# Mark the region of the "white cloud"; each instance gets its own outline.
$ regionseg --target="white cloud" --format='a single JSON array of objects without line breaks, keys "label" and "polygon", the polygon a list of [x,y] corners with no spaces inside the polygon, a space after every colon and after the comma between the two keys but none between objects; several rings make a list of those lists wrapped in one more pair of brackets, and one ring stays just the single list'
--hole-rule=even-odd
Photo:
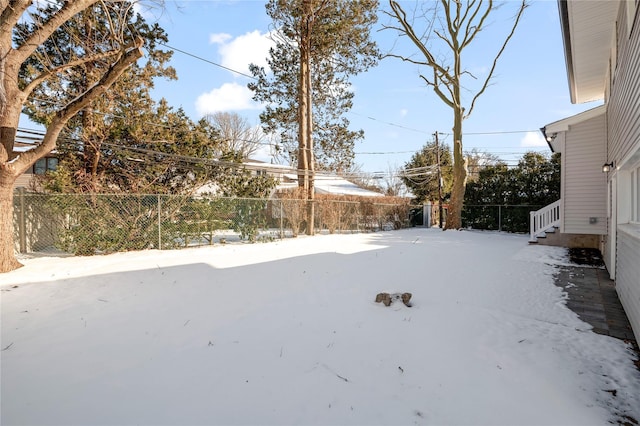
[{"label": "white cloud", "polygon": [[210,37],[210,42],[219,45],[218,52],[221,58],[220,61],[222,65],[234,70],[245,73],[249,73],[249,64],[253,63],[265,67],[267,66],[267,59],[269,49],[274,43],[270,38],[269,33],[262,34],[259,30],[256,30],[234,38],[227,34],[212,34]]},{"label": "white cloud", "polygon": [[[274,44],[268,32],[264,34],[256,30],[237,37],[224,33],[210,34],[209,39],[210,43],[218,46],[218,52],[220,56],[219,63],[225,67],[249,75],[249,64],[253,63],[266,68],[269,48]],[[221,84],[223,85],[199,96],[196,101],[196,110],[200,116],[221,111],[257,109],[261,107],[251,99],[253,94],[245,85],[234,82]],[[240,74],[233,73],[233,78],[243,78]]]},{"label": "white cloud", "polygon": [[209,43],[212,44],[223,44],[227,42],[228,40],[232,39],[232,35],[225,33],[217,33],[215,34],[210,34],[209,39]]},{"label": "white cloud", "polygon": [[133,3],[133,11],[138,14],[144,17],[147,21],[156,22],[158,21],[165,11],[163,7],[159,4],[152,2],[143,2],[137,1]]},{"label": "white cloud", "polygon": [[233,82],[224,84],[219,88],[214,89],[207,93],[201,94],[196,101],[196,110],[200,116],[221,111],[256,109],[260,106],[252,100],[252,92],[244,85]]},{"label": "white cloud", "polygon": [[540,132],[527,132],[525,136],[521,139],[520,143],[521,147],[540,147],[547,146],[547,143],[544,138]]},{"label": "white cloud", "polygon": [[409,112],[408,109],[404,109],[404,108],[400,110],[400,116],[403,117],[407,116],[408,112]]}]

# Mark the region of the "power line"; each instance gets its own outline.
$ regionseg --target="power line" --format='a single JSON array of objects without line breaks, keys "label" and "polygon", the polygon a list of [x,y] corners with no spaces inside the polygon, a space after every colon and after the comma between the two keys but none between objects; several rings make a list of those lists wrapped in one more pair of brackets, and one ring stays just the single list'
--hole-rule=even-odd
[{"label": "power line", "polygon": [[255,80],[257,80],[256,77],[233,69],[222,65],[212,61],[199,56],[177,48],[173,47],[169,45],[158,42],[157,44],[176,51],[204,62],[226,70],[239,75]]},{"label": "power line", "polygon": [[[254,80],[258,80],[255,76],[249,75],[245,73],[222,65],[186,51],[163,43],[157,43],[160,45],[176,51],[204,62],[226,70],[231,72]],[[431,132],[406,126],[391,122],[386,121],[370,116],[357,113],[353,111],[349,111],[349,113],[363,117],[373,121],[379,122],[390,126],[400,128],[414,132],[425,134],[431,134]],[[540,130],[537,129],[533,130],[524,130],[502,131],[467,132],[463,132],[463,136],[495,135],[506,134],[521,134],[534,132],[538,132]],[[443,132],[438,132],[438,134],[445,136],[453,136],[453,133]],[[373,155],[384,154],[386,153],[370,153]],[[388,152],[391,153],[407,153],[405,152]],[[362,154],[370,154],[368,153],[359,153]]]},{"label": "power line", "polygon": [[[184,50],[173,46],[158,42],[158,44],[211,65],[221,68],[236,74],[255,80],[257,80],[257,78],[240,71],[230,68]],[[349,111],[352,114],[361,116],[373,121],[379,122],[390,126],[424,134],[430,134],[430,132],[401,125],[376,118]],[[464,136],[489,135],[510,134],[517,134],[533,132],[537,132],[537,130],[514,130],[512,131],[499,131],[473,132],[463,133]],[[354,152],[354,155],[386,155],[415,153],[416,151],[406,150],[408,151],[394,151]],[[174,127],[157,123],[144,122],[143,124],[147,124],[168,129],[172,129]],[[124,119],[129,117],[120,116],[115,114],[93,111],[94,113]],[[268,146],[270,147],[274,145],[269,142],[258,142],[257,145]],[[41,99],[33,99],[40,102],[47,102],[56,105],[60,105],[52,101]],[[520,154],[519,152],[505,152],[503,153],[493,153],[505,155]],[[444,132],[437,133],[444,136],[452,136],[452,133]],[[241,140],[244,142],[255,142],[253,141]]]}]

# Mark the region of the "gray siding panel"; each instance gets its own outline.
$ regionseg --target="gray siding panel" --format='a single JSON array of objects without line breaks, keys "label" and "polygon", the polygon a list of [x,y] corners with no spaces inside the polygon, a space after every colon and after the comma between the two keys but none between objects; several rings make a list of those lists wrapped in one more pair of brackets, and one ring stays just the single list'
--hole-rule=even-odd
[{"label": "gray siding panel", "polygon": [[619,227],[617,246],[618,255],[617,264],[616,289],[625,311],[632,325],[636,338],[640,341],[640,262],[638,262],[638,256],[640,253],[640,232],[639,228],[632,225],[623,225]]},{"label": "gray siding panel", "polygon": [[[630,32],[627,26],[627,7],[620,7],[617,29],[617,66],[613,73],[610,94],[607,105],[608,139],[608,161],[614,161],[617,167],[629,166],[623,162],[640,150],[640,22],[637,14],[634,27]],[[616,235],[615,270],[616,286],[623,306],[632,323],[636,337],[640,337],[640,226],[636,224],[619,224],[617,228],[609,231],[608,247],[606,248],[607,258],[614,247],[610,246],[612,233]],[[619,201],[629,197],[627,193],[618,193],[617,206],[625,206]]]},{"label": "gray siding panel", "polygon": [[630,37],[626,25],[626,8],[621,6],[618,22],[625,25],[618,25],[618,59],[611,90],[610,98],[607,107],[609,123],[609,158],[613,160],[618,164],[640,146],[640,26],[637,21]]},{"label": "gray siding panel", "polygon": [[606,176],[600,171],[605,159],[606,122],[604,114],[572,126],[566,134],[565,149],[563,154],[565,158],[564,167],[564,233],[606,235]]}]

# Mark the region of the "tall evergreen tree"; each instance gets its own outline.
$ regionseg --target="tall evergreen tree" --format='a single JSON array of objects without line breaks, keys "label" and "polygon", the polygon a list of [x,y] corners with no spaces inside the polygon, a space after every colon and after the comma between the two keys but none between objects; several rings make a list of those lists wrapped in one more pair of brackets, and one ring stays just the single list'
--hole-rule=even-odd
[{"label": "tall evergreen tree", "polygon": [[[136,162],[127,160],[133,148],[163,151],[179,151],[184,155],[190,155],[185,138],[194,139],[183,127],[195,130],[196,124],[190,123],[183,111],[173,111],[163,100],[157,105],[150,92],[154,85],[154,79],[162,77],[176,80],[175,70],[167,65],[172,53],[159,48],[158,43],[167,43],[166,32],[156,24],[150,26],[128,6],[121,9],[109,9],[107,15],[97,8],[89,8],[76,15],[53,33],[39,48],[58,61],[70,60],[78,48],[74,41],[102,37],[117,14],[124,14],[132,30],[143,38],[147,54],[144,62],[133,63],[107,93],[96,99],[68,121],[58,148],[61,171],[46,186],[61,189],[60,182],[66,182],[63,190],[71,192],[157,191],[166,192],[162,187],[163,179],[144,174],[167,174],[161,169],[168,163]],[[25,106],[25,113],[34,121],[47,125],[51,122],[60,103],[64,103],[77,92],[84,91],[96,83],[107,64],[99,54],[66,72],[65,78],[37,87]],[[37,69],[43,65],[37,56],[29,59],[22,69],[26,79],[30,69]],[[29,24],[18,24],[17,34],[29,34]],[[166,148],[166,144],[173,144],[173,148]],[[151,187],[146,181],[155,183]],[[123,150],[129,144],[129,151]]]},{"label": "tall evergreen tree", "polygon": [[[153,102],[143,110],[136,110],[127,115],[107,115],[109,126],[105,127],[106,133],[101,138],[93,137],[90,143],[82,139],[75,139],[71,134],[59,142],[59,169],[43,176],[42,183],[46,189],[57,192],[88,193],[98,192],[190,194],[203,185],[215,180],[221,173],[222,167],[217,165],[215,153],[220,143],[217,131],[204,120],[194,123],[186,115],[182,109],[175,110],[168,105],[163,99],[157,105]],[[122,98],[123,108],[130,103],[127,98]],[[140,101],[135,96],[133,102]]]},{"label": "tall evergreen tree", "polygon": [[480,228],[497,229],[499,220],[497,206],[509,206],[502,208],[502,229],[508,231],[527,232],[529,224],[529,211],[542,207],[556,201],[560,198],[560,154],[555,154],[550,157],[534,152],[528,152],[523,155],[516,167],[510,168],[504,163],[493,164],[480,168],[477,179],[467,182],[465,194],[465,209],[462,214],[466,225]]},{"label": "tall evergreen tree", "polygon": [[[313,177],[316,167],[341,171],[348,169],[353,159],[353,149],[355,141],[363,136],[362,131],[349,131],[349,121],[342,115],[351,108],[353,95],[350,89],[349,77],[363,71],[376,64],[379,56],[375,43],[370,38],[370,29],[377,19],[378,0],[270,0],[266,7],[267,14],[273,19],[275,29],[274,38],[276,45],[272,48],[268,60],[270,74],[263,68],[253,65],[249,68],[258,81],[248,85],[254,93],[254,99],[267,105],[260,118],[267,133],[280,135],[281,149],[291,162],[297,163],[299,185],[304,191],[308,199],[313,200]],[[313,233],[313,203],[308,203],[311,207],[307,217],[307,233]]]},{"label": "tall evergreen tree", "polygon": [[[405,165],[402,174],[402,180],[407,187],[415,197],[416,202],[421,203],[427,201],[439,201],[439,191],[438,182],[439,176],[442,176],[442,189],[443,199],[448,199],[450,195],[452,183],[452,160],[450,147],[443,144],[438,144],[434,141],[430,141],[419,151],[415,153]],[[440,164],[438,169],[438,150]]]}]

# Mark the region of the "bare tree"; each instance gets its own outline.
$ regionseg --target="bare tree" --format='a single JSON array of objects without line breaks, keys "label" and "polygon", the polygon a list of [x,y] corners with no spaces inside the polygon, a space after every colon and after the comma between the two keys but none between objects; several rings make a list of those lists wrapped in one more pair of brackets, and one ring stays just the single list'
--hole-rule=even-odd
[{"label": "bare tree", "polygon": [[468,181],[476,181],[480,174],[481,169],[486,167],[501,164],[505,164],[498,155],[477,149],[479,148],[474,148],[466,154],[468,174]]},{"label": "bare tree", "polygon": [[265,140],[265,135],[259,126],[251,126],[246,118],[240,116],[239,114],[231,112],[219,112],[205,116],[205,120],[215,128],[218,132],[221,140],[220,153],[221,156],[229,153],[238,154],[242,159],[247,159],[258,150]]},{"label": "bare tree", "polygon": [[[515,32],[516,28],[527,5],[525,0],[521,0],[512,22],[494,55],[486,77],[479,80],[468,70],[463,67],[462,54],[472,43],[487,24],[488,16],[500,7],[491,0],[437,0],[433,9],[420,12],[417,8],[409,17],[397,1],[389,0],[391,11],[387,13],[399,24],[385,27],[398,31],[400,35],[408,38],[418,50],[421,59],[393,54],[389,55],[417,65],[426,67],[427,72],[420,74],[420,78],[433,90],[443,103],[453,110],[453,131],[454,179],[445,230],[461,228],[461,218],[467,174],[462,142],[462,123],[472,112],[478,99],[487,89],[496,69],[498,61]],[[480,81],[475,90],[471,89],[473,80]],[[469,97],[463,96],[463,92],[470,93]]]},{"label": "bare tree", "polygon": [[[90,106],[92,100],[102,95],[130,65],[142,57],[143,39],[127,30],[126,22],[133,2],[113,0],[108,2],[97,0],[54,1],[40,2],[33,0],[0,0],[0,272],[10,271],[21,266],[15,257],[13,229],[13,186],[17,178],[38,160],[55,148],[57,139],[68,120],[82,110]],[[100,60],[104,62],[101,74],[97,76],[97,80],[62,103],[46,124],[46,132],[41,143],[27,152],[18,153],[13,150],[20,114],[24,106],[36,88],[48,85],[59,87],[65,74],[73,69]],[[109,22],[106,37],[91,39],[77,39],[75,48],[64,51],[43,48],[43,43],[75,16],[87,10],[99,14],[108,14]],[[67,87],[70,92],[74,87]]]},{"label": "bare tree", "polygon": [[387,167],[387,171],[383,178],[384,186],[386,195],[391,196],[403,197],[408,194],[408,190],[401,177],[403,173],[403,168],[397,165],[392,165],[389,163]]}]

